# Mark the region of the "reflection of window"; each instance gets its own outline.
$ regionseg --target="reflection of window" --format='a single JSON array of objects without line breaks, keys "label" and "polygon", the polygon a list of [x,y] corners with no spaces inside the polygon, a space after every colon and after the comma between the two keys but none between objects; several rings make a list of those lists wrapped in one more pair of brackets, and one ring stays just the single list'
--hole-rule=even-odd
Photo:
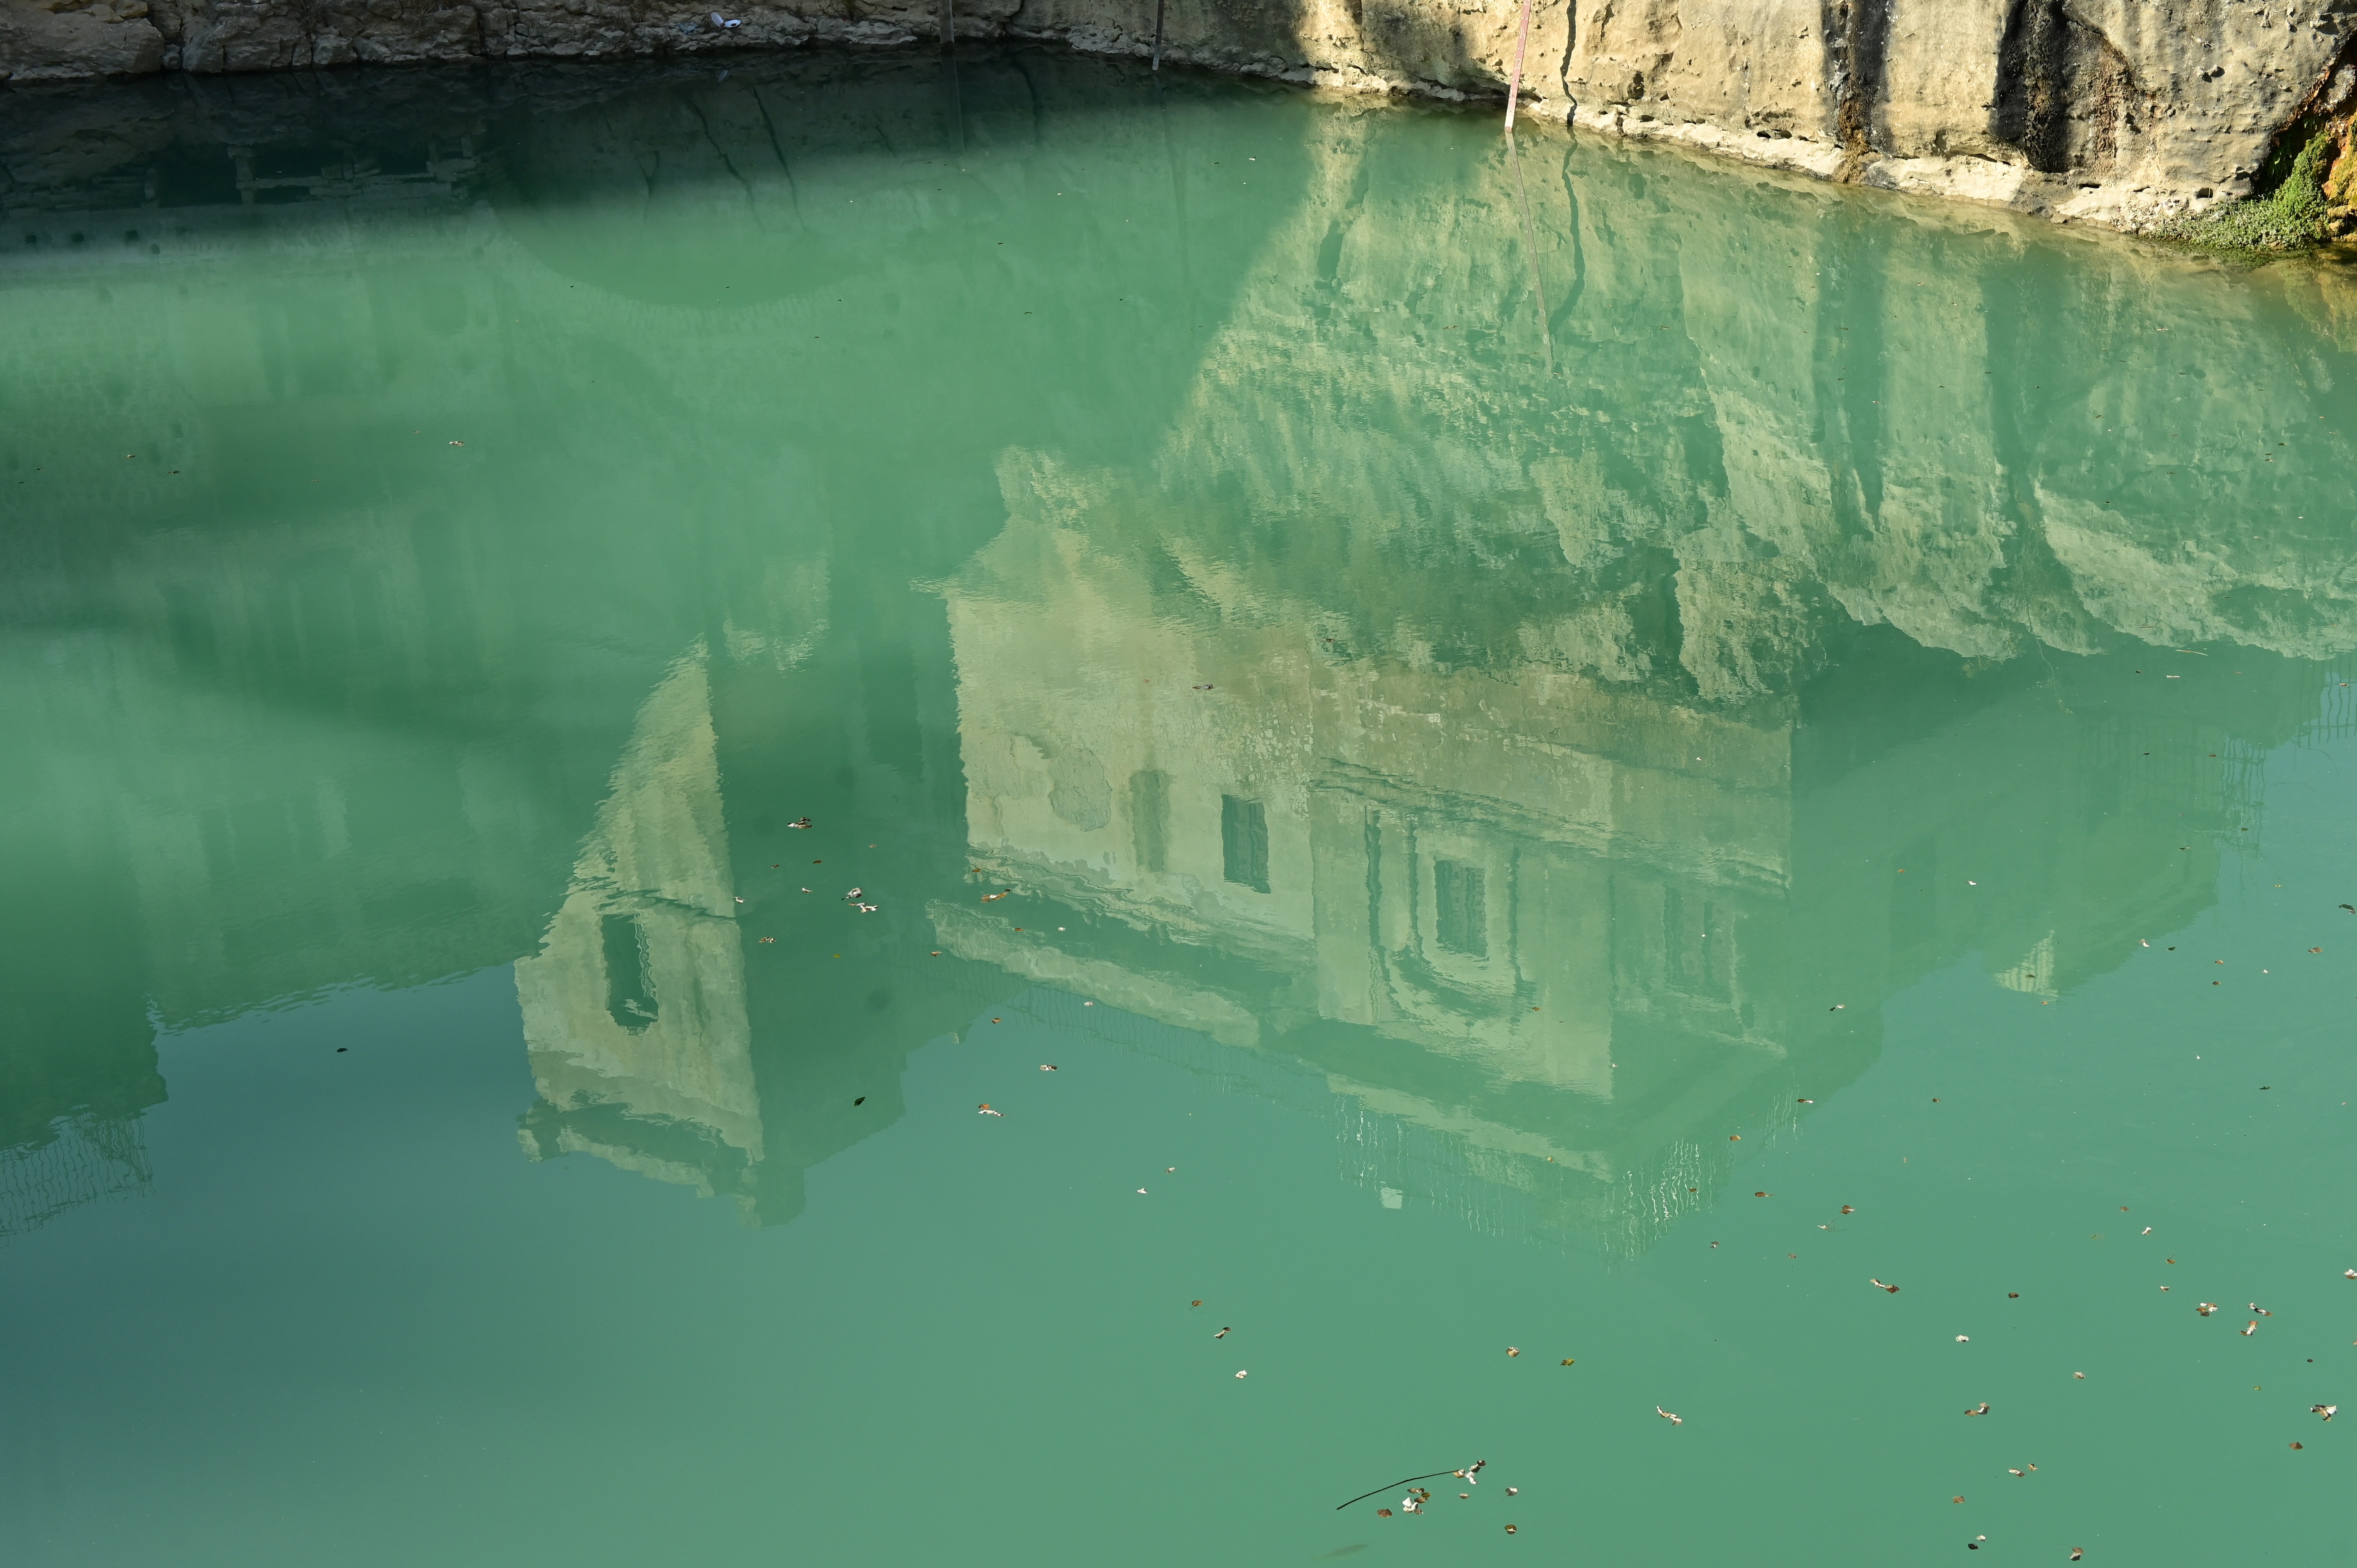
[{"label": "reflection of window", "polygon": [[616,1024],[631,1031],[642,1030],[656,1018],[657,1007],[651,983],[644,934],[637,916],[627,914],[607,914],[601,919],[602,944],[607,981],[607,1007]]},{"label": "reflection of window", "polygon": [[1168,870],[1168,777],[1157,769],[1135,771],[1130,779],[1131,811],[1135,853],[1140,869],[1158,873]]},{"label": "reflection of window", "polygon": [[1724,908],[1673,888],[1664,888],[1663,931],[1668,981],[1674,988],[1693,996],[1716,1000],[1731,1000],[1731,932],[1727,928],[1732,916]]},{"label": "reflection of window", "polygon": [[1487,956],[1484,875],[1481,868],[1442,859],[1435,863],[1436,927],[1439,945],[1453,951],[1476,956]]},{"label": "reflection of window", "polygon": [[1265,893],[1269,892],[1267,832],[1265,809],[1261,803],[1223,794],[1222,818],[1224,880]]}]

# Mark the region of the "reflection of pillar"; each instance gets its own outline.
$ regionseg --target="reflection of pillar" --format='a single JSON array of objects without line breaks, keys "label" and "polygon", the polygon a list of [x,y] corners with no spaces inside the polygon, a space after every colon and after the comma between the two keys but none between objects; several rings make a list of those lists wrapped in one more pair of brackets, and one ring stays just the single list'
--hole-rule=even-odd
[{"label": "reflection of pillar", "polygon": [[527,1046],[541,1101],[525,1118],[522,1141],[533,1158],[585,1151],[661,1179],[751,1198],[763,1134],[751,1064],[739,932],[735,918],[706,672],[701,650],[681,661],[647,700],[540,953],[515,965]]}]

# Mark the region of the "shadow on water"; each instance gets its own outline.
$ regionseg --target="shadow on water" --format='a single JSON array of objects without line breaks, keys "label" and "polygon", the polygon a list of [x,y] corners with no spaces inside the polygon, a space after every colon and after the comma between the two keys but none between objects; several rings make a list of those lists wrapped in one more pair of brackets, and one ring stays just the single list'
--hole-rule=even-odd
[{"label": "shadow on water", "polygon": [[2329,662],[2357,641],[2348,551],[2342,360],[2329,284],[2250,281],[1978,217],[1871,214],[1849,193],[1694,169],[1669,156],[1525,136],[1518,172],[1489,124],[1018,50],[935,59],[770,57],[713,73],[553,69],[159,83],[9,100],[5,302],[27,327],[1,396],[0,478],[24,497],[0,542],[9,880],[65,891],[7,915],[0,1227],[144,1181],[136,1114],[163,1097],[153,1036],[355,983],[397,985],[512,962],[537,1099],[519,1125],[529,1155],[584,1152],[789,1219],[809,1167],[895,1118],[906,1055],[1032,983],[1071,1027],[1333,1116],[1345,1172],[1390,1204],[1442,1204],[1478,1224],[1639,1250],[1725,1183],[1733,1134],[1782,1127],[1874,1062],[1886,1001],[1965,960],[2030,1004],[2064,994],[2214,901],[2222,871],[2262,832],[2265,754],[2351,714]]}]

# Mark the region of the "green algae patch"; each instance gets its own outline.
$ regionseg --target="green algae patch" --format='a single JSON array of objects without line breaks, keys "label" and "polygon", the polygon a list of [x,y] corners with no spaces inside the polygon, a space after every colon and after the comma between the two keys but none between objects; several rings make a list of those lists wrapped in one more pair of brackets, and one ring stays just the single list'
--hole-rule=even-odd
[{"label": "green algae patch", "polygon": [[2307,248],[2324,240],[2334,206],[2327,192],[2328,178],[2345,189],[2351,177],[2357,174],[2357,160],[2339,156],[2345,125],[2332,124],[2316,131],[2303,145],[2276,187],[2267,196],[2229,202],[2204,213],[2176,218],[2156,232],[2205,249],[2230,252],[2285,252]]}]

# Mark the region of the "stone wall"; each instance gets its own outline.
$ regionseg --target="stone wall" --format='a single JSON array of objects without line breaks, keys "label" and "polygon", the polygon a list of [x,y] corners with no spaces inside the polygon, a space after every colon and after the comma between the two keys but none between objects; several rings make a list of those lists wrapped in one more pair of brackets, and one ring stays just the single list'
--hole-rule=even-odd
[{"label": "stone wall", "polygon": [[[2286,130],[2345,109],[2357,86],[2345,41],[2357,0],[2089,0],[2066,9],[2060,0],[1534,0],[1529,26],[1523,97],[1532,116],[1621,134],[1675,140],[1717,153],[1848,181],[1997,203],[2059,220],[2146,229],[2264,188]],[[726,13],[640,0],[0,0],[0,81],[24,82],[181,70],[211,73],[433,61],[715,56],[832,42],[900,46],[940,38],[945,20],[960,38],[1058,38],[1085,50],[1145,55],[1157,47],[1171,60],[1342,89],[1460,98],[1501,95],[1513,70],[1522,18],[1515,0],[1264,0],[1249,6],[1215,0],[794,0]]]}]

